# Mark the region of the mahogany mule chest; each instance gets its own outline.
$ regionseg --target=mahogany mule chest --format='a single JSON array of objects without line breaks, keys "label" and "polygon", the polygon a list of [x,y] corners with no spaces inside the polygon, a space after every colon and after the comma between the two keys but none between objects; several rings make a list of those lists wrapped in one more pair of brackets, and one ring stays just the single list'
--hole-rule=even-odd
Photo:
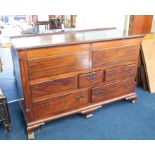
[{"label": "mahogany mule chest", "polygon": [[28,136],[29,140],[34,138],[34,129],[48,121],[60,118],[71,114],[80,113],[84,114],[88,117],[92,116],[92,113],[103,105],[122,99],[130,100],[134,102],[137,96],[134,90],[136,85],[135,81],[139,52],[140,43],[142,39],[143,35],[128,36],[121,32],[119,32],[115,29],[101,29],[99,30],[81,31],[53,34],[34,35],[30,36],[16,37],[11,38],[12,45],[12,54],[14,65],[14,71],[18,84],[20,95],[24,97],[24,100],[21,105],[27,125]]}]

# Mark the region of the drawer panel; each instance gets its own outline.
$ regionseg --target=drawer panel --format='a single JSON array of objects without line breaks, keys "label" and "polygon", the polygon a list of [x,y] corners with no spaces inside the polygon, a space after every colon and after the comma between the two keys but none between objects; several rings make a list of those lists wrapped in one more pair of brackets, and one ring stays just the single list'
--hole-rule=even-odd
[{"label": "drawer panel", "polygon": [[[66,73],[77,71],[90,68],[90,55],[89,51],[79,51],[79,52],[69,53],[71,54],[60,55],[45,57],[41,58],[31,59],[28,60],[29,74],[29,78],[32,79],[40,78],[50,76]],[[78,53],[80,52],[80,54]]]},{"label": "drawer panel", "polygon": [[31,91],[33,100],[37,99],[39,97],[51,94],[57,93],[61,91],[70,90],[68,89],[73,89],[77,88],[77,77],[75,76],[71,77],[67,77],[59,79],[57,79],[41,83],[31,85]]},{"label": "drawer panel", "polygon": [[139,50],[139,46],[135,45],[127,45],[125,46],[121,46],[109,48],[94,49],[93,52],[93,57],[92,64],[93,68],[98,67],[103,67],[107,66],[112,67],[116,67],[120,66],[135,63],[136,65],[138,58]]},{"label": "drawer panel", "polygon": [[41,48],[30,50],[29,51],[27,54],[27,58],[29,59],[33,58],[37,58],[51,56],[62,54],[74,53],[75,52],[86,51],[90,50],[90,44],[79,44],[77,45],[73,45],[61,46],[51,47]]},{"label": "drawer panel", "polygon": [[92,43],[92,48],[94,49],[103,48],[101,49],[105,48],[109,48],[121,46],[131,45],[135,45],[139,46],[142,40],[142,38],[132,38],[128,39],[130,38],[126,39],[114,40],[109,41],[101,42]]},{"label": "drawer panel", "polygon": [[124,66],[110,69],[106,69],[105,72],[105,81],[108,81],[106,82],[119,79],[124,78],[131,77],[131,76],[135,77],[136,75],[137,69],[136,65],[127,65],[129,66]]},{"label": "drawer panel", "polygon": [[114,99],[112,98],[119,97],[121,95],[125,95],[125,94],[133,92],[135,88],[135,79],[133,78],[131,79],[125,80],[120,82],[116,82],[114,83],[101,86],[92,88],[91,91],[92,96],[91,101],[93,102],[104,101],[110,99]]},{"label": "drawer panel", "polygon": [[78,77],[79,81],[79,86],[80,88],[90,86],[95,84],[99,84],[103,82],[103,78],[104,74],[103,76],[103,71],[96,71],[98,72],[93,72],[85,74],[83,74],[79,75],[79,79]]},{"label": "drawer panel", "polygon": [[65,112],[69,111],[67,110],[72,110],[83,106],[88,105],[89,101],[88,89],[82,89],[84,90],[77,91],[70,94],[67,94],[63,96],[60,96],[52,98],[46,100],[38,101],[33,103],[34,105],[33,110],[34,118],[37,119],[42,118],[46,118],[46,115],[50,115],[50,116],[58,114]]}]

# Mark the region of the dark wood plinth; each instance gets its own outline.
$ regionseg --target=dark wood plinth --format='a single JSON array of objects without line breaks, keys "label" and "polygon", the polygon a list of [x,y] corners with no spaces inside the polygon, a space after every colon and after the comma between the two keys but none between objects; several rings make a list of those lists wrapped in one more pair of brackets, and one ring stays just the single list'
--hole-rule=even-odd
[{"label": "dark wood plinth", "polygon": [[0,122],[4,122],[3,123],[5,127],[5,131],[8,132],[12,131],[11,130],[11,122],[8,108],[7,101],[7,100],[3,93],[1,89],[0,90]]}]

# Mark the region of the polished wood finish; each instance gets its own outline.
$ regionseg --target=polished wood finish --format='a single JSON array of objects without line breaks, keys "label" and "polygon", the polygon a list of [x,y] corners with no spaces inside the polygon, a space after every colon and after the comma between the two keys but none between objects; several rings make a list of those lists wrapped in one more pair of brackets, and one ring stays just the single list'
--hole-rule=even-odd
[{"label": "polished wood finish", "polygon": [[103,79],[104,76],[103,71],[95,71],[97,72],[92,72],[85,74],[81,74],[78,76],[79,82],[78,81],[79,85],[79,88],[91,86],[97,84],[101,84],[102,83],[104,78]]},{"label": "polished wood finish", "polygon": [[[136,45],[129,45],[125,46],[121,46],[110,48],[97,49],[93,50],[93,54],[92,65],[95,69],[95,67],[99,67],[110,66],[115,67],[128,64],[135,63],[136,63],[138,56],[139,50],[138,52],[139,47]],[[132,55],[131,53],[132,51]]]},{"label": "polished wood finish", "polygon": [[134,77],[136,76],[137,68],[135,64],[131,65],[129,65],[121,67],[118,67],[110,69],[106,69],[105,72],[105,81],[111,81],[120,79],[128,77]]},{"label": "polished wood finish", "polygon": [[[117,35],[111,33],[117,32],[114,30],[95,30],[91,31],[71,32],[68,33],[38,36],[13,38],[12,41],[14,48],[12,46],[12,52],[15,69],[15,74],[20,87],[21,85],[20,81],[22,81],[22,87],[18,88],[23,90],[24,102],[21,103],[26,121],[29,138],[34,136],[33,130],[48,121],[60,118],[71,114],[80,113],[84,114],[88,117],[92,116],[92,113],[103,105],[122,99],[131,100],[135,101],[137,96],[134,91],[135,85],[135,79],[138,57],[140,43],[142,39],[142,35],[138,36],[132,36],[128,37],[118,33]],[[37,39],[34,46],[30,43],[32,39]],[[54,37],[61,39],[54,42]],[[104,34],[109,34],[109,38],[104,36]],[[62,36],[68,37],[62,41]],[[30,41],[25,44],[22,42],[28,40]]]},{"label": "polished wood finish", "polygon": [[63,46],[58,46],[51,48],[50,47],[45,49],[46,48],[38,48],[31,50],[28,51],[27,56],[28,59],[39,58],[49,57],[59,55],[61,54],[62,55],[77,53],[81,52],[90,51],[90,44],[77,44],[79,45]]},{"label": "polished wood finish", "polygon": [[46,115],[50,115],[50,116],[62,113],[68,111],[78,108],[82,107],[83,106],[87,106],[88,102],[89,104],[88,89],[84,89],[86,90],[82,90],[71,93],[64,95],[59,96],[52,98],[51,98],[44,100],[39,101],[32,103],[34,104],[33,109],[34,115],[34,119],[39,120],[37,119],[44,118],[46,117]]},{"label": "polished wood finish", "polygon": [[29,78],[32,79],[38,78],[55,75],[77,71],[86,69],[90,68],[90,55],[89,51],[81,51],[79,55],[79,52],[75,53],[71,53],[63,55],[59,55],[47,57],[42,58],[32,59],[28,60],[29,72]]},{"label": "polished wood finish", "polygon": [[97,102],[106,100],[117,97],[121,95],[125,95],[125,94],[133,92],[135,87],[135,79],[133,78],[131,79],[122,81],[109,84],[97,87],[92,88],[91,90],[91,94],[92,98],[91,97],[91,102]]},{"label": "polished wood finish", "polygon": [[153,15],[132,15],[130,16],[129,27],[129,35],[139,34],[150,33],[151,33],[152,23],[153,19]]},{"label": "polished wood finish", "polygon": [[57,93],[61,91],[64,91],[72,89],[76,89],[77,87],[77,77],[75,76],[71,77],[65,77],[60,79],[50,80],[45,82],[39,83],[38,83],[31,85],[31,91],[33,100],[37,100],[38,97],[41,97],[49,94],[53,94]]},{"label": "polished wood finish", "polygon": [[[53,47],[65,45],[73,45],[81,43],[88,43],[104,41],[112,41],[120,39],[131,39],[131,42],[138,42],[143,35],[134,35],[130,36],[126,34],[127,33],[121,30],[118,30],[114,28],[110,28],[108,29],[94,29],[87,31],[88,30],[65,32],[64,33],[46,34],[35,35],[19,36],[11,37],[11,41],[16,50],[22,51],[27,49],[27,50],[39,48],[48,47]],[[126,40],[125,42],[127,43],[128,41]],[[114,43],[118,44],[117,42]],[[129,42],[128,45],[130,42],[129,40]],[[102,43],[105,44],[107,43]]]}]

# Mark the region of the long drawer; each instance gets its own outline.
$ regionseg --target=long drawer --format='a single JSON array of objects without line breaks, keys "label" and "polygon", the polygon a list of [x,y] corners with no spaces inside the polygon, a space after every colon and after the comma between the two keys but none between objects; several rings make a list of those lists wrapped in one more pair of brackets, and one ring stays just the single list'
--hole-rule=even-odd
[{"label": "long drawer", "polygon": [[127,45],[123,46],[118,46],[110,48],[104,48],[94,49],[93,52],[92,66],[93,68],[98,67],[106,67],[104,66],[116,67],[129,64],[136,63],[138,59],[139,47],[140,46],[134,45]]},{"label": "long drawer", "polygon": [[31,89],[32,97],[33,100],[38,99],[36,98],[41,97],[47,95],[54,94],[59,92],[68,90],[77,88],[77,77],[75,76],[71,76],[73,77],[66,77],[59,79],[57,79],[49,81],[44,82],[31,85]]},{"label": "long drawer", "polygon": [[79,91],[78,91],[68,94],[61,96],[55,97],[48,99],[40,101],[34,102],[33,105],[33,111],[34,117],[35,119],[46,118],[47,115],[51,115],[50,116],[58,114],[65,112],[67,112],[69,110],[75,109],[83,106],[88,105],[89,101],[89,98],[88,89],[83,89]]},{"label": "long drawer", "polygon": [[57,75],[67,73],[78,71],[85,69],[89,69],[90,67],[90,53],[87,49],[87,51],[83,51],[75,52],[67,54],[57,55],[44,57],[31,59],[28,59],[29,77],[30,80],[40,78]]},{"label": "long drawer", "polygon": [[92,88],[91,91],[91,102],[94,102],[103,101],[117,97],[121,95],[125,95],[125,94],[133,92],[135,88],[135,79],[133,78],[126,80],[118,82],[116,82],[114,83],[101,86]]}]

